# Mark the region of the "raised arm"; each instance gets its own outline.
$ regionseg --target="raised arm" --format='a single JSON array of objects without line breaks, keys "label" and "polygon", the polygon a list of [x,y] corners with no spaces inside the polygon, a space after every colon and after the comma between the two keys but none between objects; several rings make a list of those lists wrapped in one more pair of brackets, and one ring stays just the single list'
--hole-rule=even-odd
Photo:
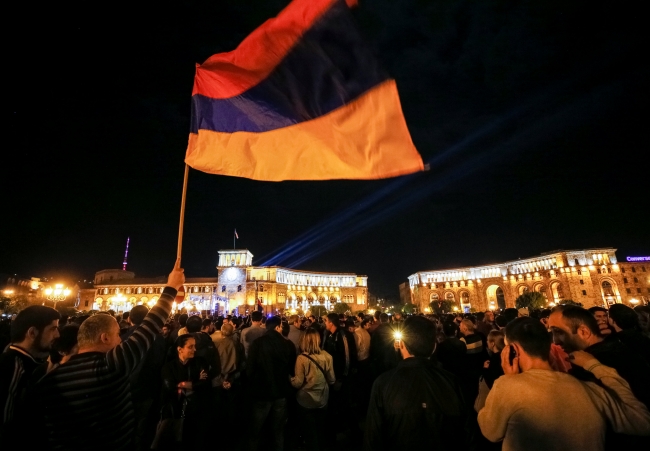
[{"label": "raised arm", "polygon": [[152,344],[156,336],[160,331],[171,311],[173,301],[179,288],[184,284],[185,278],[183,270],[180,266],[180,258],[179,258],[168,278],[167,284],[157,302],[144,319],[129,338],[108,352],[106,356],[109,367],[115,371],[129,373],[134,370]]}]

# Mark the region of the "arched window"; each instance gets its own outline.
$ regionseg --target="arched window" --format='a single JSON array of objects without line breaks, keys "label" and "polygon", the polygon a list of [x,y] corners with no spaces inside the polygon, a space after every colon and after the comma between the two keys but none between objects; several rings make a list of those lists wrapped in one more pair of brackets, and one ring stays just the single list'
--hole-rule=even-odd
[{"label": "arched window", "polygon": [[528,292],[529,290],[530,289],[526,286],[520,286],[518,290],[519,295],[522,295]]},{"label": "arched window", "polygon": [[439,299],[439,294],[437,293],[431,293],[430,297],[430,301],[438,301]]},{"label": "arched window", "polygon": [[607,297],[614,297],[615,295],[613,288],[613,287],[609,281],[603,281],[602,284],[603,294]]},{"label": "arched window", "polygon": [[470,302],[470,298],[469,293],[465,292],[464,291],[461,295],[461,303],[462,303],[466,304]]},{"label": "arched window", "polygon": [[559,283],[554,283],[551,288],[554,299],[560,300],[564,299],[563,286]]},{"label": "arched window", "polygon": [[499,309],[505,309],[506,307],[505,296],[503,290],[499,287],[498,287],[495,292],[496,297],[497,301],[497,306],[498,304]]},{"label": "arched window", "polygon": [[453,293],[451,292],[447,292],[445,296],[445,299],[449,301],[455,301],[455,298]]}]

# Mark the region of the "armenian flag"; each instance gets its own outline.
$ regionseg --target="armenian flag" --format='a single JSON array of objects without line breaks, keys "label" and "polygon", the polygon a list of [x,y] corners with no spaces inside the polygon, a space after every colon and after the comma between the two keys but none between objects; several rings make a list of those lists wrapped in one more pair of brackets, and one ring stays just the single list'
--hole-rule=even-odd
[{"label": "armenian flag", "polygon": [[423,162],[412,141],[403,115],[395,82],[387,75],[360,33],[349,9],[357,0],[293,0],[277,17],[268,20],[254,31],[233,51],[214,55],[197,67],[193,88],[191,129],[185,161],[189,166],[204,172],[268,181],[346,179],[377,179],[398,176],[423,170]]}]

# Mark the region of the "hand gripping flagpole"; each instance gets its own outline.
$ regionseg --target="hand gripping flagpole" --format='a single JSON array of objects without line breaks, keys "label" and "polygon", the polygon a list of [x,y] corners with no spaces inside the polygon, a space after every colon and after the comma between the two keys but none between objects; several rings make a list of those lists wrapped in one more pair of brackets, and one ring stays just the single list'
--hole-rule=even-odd
[{"label": "hand gripping flagpole", "polygon": [[177,256],[178,259],[181,259],[184,219],[185,207],[186,197],[188,178],[189,166],[185,163],[184,179],[183,184],[180,215],[179,231],[178,235]]}]

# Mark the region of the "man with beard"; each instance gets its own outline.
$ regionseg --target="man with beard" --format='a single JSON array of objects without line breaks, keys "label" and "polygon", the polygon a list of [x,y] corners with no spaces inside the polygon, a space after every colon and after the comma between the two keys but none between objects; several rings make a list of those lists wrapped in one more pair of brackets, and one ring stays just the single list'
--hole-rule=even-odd
[{"label": "man with beard", "polygon": [[[553,335],[554,342],[562,347],[565,352],[584,351],[592,355],[603,364],[616,369],[620,376],[627,381],[634,395],[649,408],[650,406],[650,387],[647,382],[650,381],[650,366],[642,357],[618,340],[605,340],[600,333],[600,329],[596,320],[593,315],[583,308],[575,306],[561,306],[555,308],[549,318],[548,325]],[[593,379],[589,373],[574,365],[569,373],[582,380],[589,381]]]},{"label": "man with beard", "polygon": [[31,375],[35,369],[47,359],[54,340],[59,337],[58,324],[61,315],[54,309],[49,307],[34,305],[22,310],[11,324],[11,344],[0,357],[0,421],[0,440],[12,430],[11,425],[24,407],[22,403]]}]

